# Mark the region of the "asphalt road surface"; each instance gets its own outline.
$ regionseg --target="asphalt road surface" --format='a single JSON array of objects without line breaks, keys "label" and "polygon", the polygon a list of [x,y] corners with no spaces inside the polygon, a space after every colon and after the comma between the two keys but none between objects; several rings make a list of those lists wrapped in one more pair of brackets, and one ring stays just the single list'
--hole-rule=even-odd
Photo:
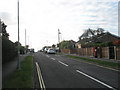
[{"label": "asphalt road surface", "polygon": [[[46,54],[42,52],[38,52],[34,54],[34,60],[36,64],[36,68],[37,67],[37,63],[40,69],[40,73],[42,76],[43,81],[44,83],[44,87],[47,88],[102,88],[111,89],[115,90],[119,88],[120,90],[119,86],[120,82],[119,84],[119,71],[117,71],[109,69],[102,67],[97,66],[93,64],[87,63],[80,60],[75,60],[67,57],[63,55],[51,54]],[[38,70],[39,72],[39,69]]]}]

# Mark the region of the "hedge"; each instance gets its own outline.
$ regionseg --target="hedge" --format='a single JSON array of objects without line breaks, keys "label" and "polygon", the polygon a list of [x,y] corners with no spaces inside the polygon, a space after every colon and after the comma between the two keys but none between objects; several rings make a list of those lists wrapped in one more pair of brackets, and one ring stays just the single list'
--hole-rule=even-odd
[{"label": "hedge", "polygon": [[2,39],[2,64],[4,64],[10,61],[14,60],[14,58],[18,55],[17,50],[17,48],[16,48],[14,43],[6,38],[6,37],[3,36]]}]

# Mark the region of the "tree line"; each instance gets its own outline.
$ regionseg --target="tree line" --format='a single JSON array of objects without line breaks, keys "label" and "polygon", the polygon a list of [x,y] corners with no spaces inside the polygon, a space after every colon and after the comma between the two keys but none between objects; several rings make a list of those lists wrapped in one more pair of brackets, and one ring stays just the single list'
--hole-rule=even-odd
[{"label": "tree line", "polygon": [[10,40],[9,39],[9,35],[10,37],[9,33],[7,33],[6,29],[7,25],[2,21],[0,21],[0,25],[2,30],[2,36],[1,34],[2,40],[2,64],[8,63],[9,62],[15,59],[16,56],[17,58],[18,54],[18,43],[20,47],[19,46],[20,50],[20,54],[24,54],[25,52],[26,50],[27,52],[28,46],[25,46],[27,47],[20,45],[22,44],[17,42],[19,41],[13,42]]}]

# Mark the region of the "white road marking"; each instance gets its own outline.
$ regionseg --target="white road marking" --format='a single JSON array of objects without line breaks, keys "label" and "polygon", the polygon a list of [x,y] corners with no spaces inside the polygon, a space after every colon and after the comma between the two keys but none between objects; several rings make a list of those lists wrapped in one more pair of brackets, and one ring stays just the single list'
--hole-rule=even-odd
[{"label": "white road marking", "polygon": [[45,56],[49,58],[51,56],[47,55]]},{"label": "white road marking", "polygon": [[60,61],[58,62],[62,64],[64,64],[62,65],[68,66],[68,65]]},{"label": "white road marking", "polygon": [[80,61],[80,62],[84,62],[85,63],[94,65],[100,67],[104,68],[115,71],[120,72],[120,70],[115,69],[103,66],[96,64],[84,61]]},{"label": "white road marking", "polygon": [[99,65],[93,63],[82,61],[79,62],[84,62],[85,63],[94,65],[100,67],[104,68],[115,71],[120,72],[119,70],[107,67]]},{"label": "white road marking", "polygon": [[50,58],[53,60],[55,60],[55,58]]},{"label": "white road marking", "polygon": [[97,65],[95,63],[96,66],[104,68],[115,71],[120,72],[119,70],[110,68],[108,67]]},{"label": "white road marking", "polygon": [[41,90],[46,90],[45,87],[45,86],[42,76],[40,68],[37,62],[36,63],[37,70],[39,81],[39,82]]},{"label": "white road marking", "polygon": [[104,83],[104,82],[101,81],[96,79],[93,77],[82,72],[78,70],[75,71],[93,80],[107,87],[111,89],[116,90],[116,89],[109,85]]}]

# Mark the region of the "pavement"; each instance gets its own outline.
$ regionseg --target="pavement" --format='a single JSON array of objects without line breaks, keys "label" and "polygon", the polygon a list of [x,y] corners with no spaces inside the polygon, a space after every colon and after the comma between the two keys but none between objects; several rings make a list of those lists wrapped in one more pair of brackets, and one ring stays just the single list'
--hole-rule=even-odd
[{"label": "pavement", "polygon": [[68,54],[62,53],[65,55],[69,55],[76,56],[83,57],[91,59],[94,59],[104,61],[117,63],[120,63],[120,60],[111,59],[103,58],[98,58],[87,56],[82,56],[75,54]]},{"label": "pavement", "polygon": [[[14,60],[2,66],[2,83],[4,83],[9,77],[17,68],[17,61],[18,57],[17,56]],[[24,60],[25,57],[29,55],[29,52],[28,54],[22,55],[20,55],[20,62]]]},{"label": "pavement", "polygon": [[[63,55],[55,54],[47,54],[40,52],[38,52],[34,54],[34,61],[38,63],[41,70],[42,75],[43,79],[46,89],[49,88],[91,88],[100,89],[100,88],[117,90],[119,88],[120,90],[119,83],[120,73],[117,71],[109,69],[103,67],[95,66],[97,65],[87,63],[69,58]],[[36,87],[37,89],[37,86]],[[38,87],[39,89],[39,86]]]}]

